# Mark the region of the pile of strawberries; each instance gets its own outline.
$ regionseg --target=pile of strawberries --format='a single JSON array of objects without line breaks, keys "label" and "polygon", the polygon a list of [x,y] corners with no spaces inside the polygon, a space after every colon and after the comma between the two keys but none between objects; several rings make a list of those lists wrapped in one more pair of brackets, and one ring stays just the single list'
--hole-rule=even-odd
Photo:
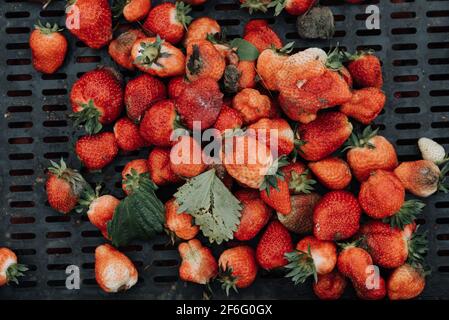
[{"label": "pile of strawberries", "polygon": [[[86,133],[76,143],[75,153],[85,168],[92,171],[100,170],[112,162],[119,152],[125,153],[150,147],[148,159],[131,160],[122,172],[124,190],[129,196],[141,177],[148,177],[156,186],[177,185],[180,190],[209,170],[213,170],[239,207],[235,228],[229,230],[233,240],[217,259],[198,238],[201,232],[208,237],[203,224],[195,217],[198,212],[179,211],[187,205],[176,195],[165,204],[165,229],[177,244],[182,261],[178,273],[182,280],[205,285],[218,280],[226,291],[249,287],[255,280],[259,269],[270,271],[280,269],[297,285],[312,277],[314,293],[321,299],[339,299],[344,292],[349,279],[360,299],[410,299],[419,295],[425,287],[426,268],[423,256],[427,251],[425,235],[417,233],[416,217],[424,206],[418,199],[406,200],[406,192],[418,197],[427,197],[440,190],[446,191],[443,181],[447,170],[438,167],[447,160],[444,149],[434,141],[422,137],[419,144],[424,160],[399,163],[394,146],[370,126],[360,131],[361,126],[371,124],[382,111],[386,102],[380,60],[370,52],[349,53],[336,49],[329,53],[315,47],[292,54],[293,44],[285,45],[265,20],[251,20],[245,27],[242,39],[226,40],[216,20],[210,17],[191,19],[188,15],[191,7],[182,2],[161,4],[152,8],[149,0],[130,0],[122,2],[121,13],[128,22],[143,21],[140,28],[129,28],[113,39],[113,14],[107,0],[74,0],[81,18],[79,28],[68,30],[92,49],[108,46],[109,54],[120,68],[139,71],[136,76],[125,84],[119,71],[110,67],[101,67],[83,74],[71,87],[70,98],[75,126],[83,126]],[[121,201],[112,195],[100,195],[99,188],[93,190],[77,170],[69,168],[62,161],[49,167],[46,188],[49,204],[57,211],[67,214],[80,205],[86,207],[89,219],[112,244],[108,227]],[[95,271],[98,284],[106,293],[130,289],[137,281],[138,273],[132,262],[112,245],[106,243],[95,250]],[[34,67],[41,72],[53,73],[62,65],[67,48],[67,42],[57,26],[38,25],[30,38]],[[192,154],[202,154],[204,145],[190,134],[200,122],[200,130],[215,128],[223,142],[232,141],[244,147],[221,152],[222,163],[194,162]],[[282,1],[290,13],[298,15],[307,11],[314,1]],[[23,269],[13,257],[4,259],[0,250],[0,270],[18,273]],[[268,151],[255,163],[248,161],[251,144]],[[256,134],[264,130],[275,130],[277,143],[273,154],[273,141]],[[271,1],[243,1],[243,7],[271,6]],[[172,133],[183,127],[186,134],[174,138]],[[214,203],[228,200],[211,193]],[[203,194],[191,194],[191,202],[199,201]],[[0,286],[9,280],[0,273]],[[174,156],[184,158],[182,163],[172,161]],[[73,10],[68,10],[67,23],[72,19]],[[194,6],[205,1],[185,1]],[[292,237],[301,239],[294,245]],[[294,6],[307,6],[295,11]]]}]

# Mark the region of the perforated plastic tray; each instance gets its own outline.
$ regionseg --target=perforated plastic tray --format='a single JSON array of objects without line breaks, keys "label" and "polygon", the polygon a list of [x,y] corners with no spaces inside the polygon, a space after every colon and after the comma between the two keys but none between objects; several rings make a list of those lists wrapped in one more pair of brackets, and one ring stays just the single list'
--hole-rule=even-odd
[{"label": "perforated plastic tray", "polygon": [[[0,0],[0,89],[1,93],[0,148],[0,245],[12,248],[18,255],[21,262],[28,265],[31,269],[18,285],[0,288],[0,299],[77,299],[106,298],[189,299],[202,297],[203,287],[182,283],[177,276],[179,259],[176,248],[167,244],[168,238],[163,236],[146,243],[139,243],[122,249],[138,265],[140,276],[138,284],[128,292],[112,296],[104,294],[97,286],[94,279],[94,248],[105,241],[100,233],[82,216],[57,214],[47,205],[44,189],[44,170],[52,160],[64,157],[72,167],[80,167],[72,149],[77,135],[67,117],[70,110],[68,94],[72,85],[81,74],[94,68],[98,64],[113,65],[105,50],[95,51],[87,48],[66,32],[70,45],[67,59],[56,75],[44,76],[32,68],[28,37],[37,19],[64,24],[64,1],[55,1],[43,12],[39,4],[22,0]],[[394,142],[401,160],[418,159],[417,139],[422,136],[434,138],[449,148],[449,1],[401,0],[367,1],[380,7],[381,17],[380,30],[365,30],[365,5],[343,5],[341,0],[322,0],[322,4],[331,6],[336,18],[336,37],[331,41],[304,41],[299,39],[295,31],[295,18],[283,15],[275,19],[269,14],[255,15],[251,17],[268,17],[273,28],[287,41],[296,41],[296,48],[315,46],[327,48],[337,43],[351,51],[358,49],[374,49],[383,62],[386,92],[388,100],[384,113],[376,120],[384,135]],[[429,233],[430,250],[427,259],[433,270],[421,299],[449,298],[449,196],[438,194],[425,201],[427,205],[420,221]],[[231,297],[251,299],[314,299],[310,284],[295,287],[280,275],[260,272],[255,285]],[[244,25],[250,18],[247,12],[240,10],[237,1],[209,0],[206,5],[194,9],[193,16],[210,16],[216,18],[231,36],[241,35]],[[120,185],[120,173],[127,160],[147,156],[147,150],[120,156],[104,170],[104,178],[108,188],[117,196],[122,196]],[[65,267],[72,264],[80,266],[82,281],[80,290],[66,290],[65,285]],[[163,190],[159,193],[166,200],[170,194],[170,190]],[[98,176],[89,175],[89,179],[98,180]],[[345,297],[353,296],[350,289]]]}]

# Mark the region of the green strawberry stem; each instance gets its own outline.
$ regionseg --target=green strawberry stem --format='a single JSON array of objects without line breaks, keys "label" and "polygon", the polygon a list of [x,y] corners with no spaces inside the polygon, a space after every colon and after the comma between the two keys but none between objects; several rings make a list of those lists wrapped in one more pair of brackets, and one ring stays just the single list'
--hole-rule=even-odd
[{"label": "green strawberry stem", "polygon": [[311,250],[309,245],[307,252],[296,250],[292,252],[287,253],[283,256],[290,262],[284,267],[290,271],[285,277],[291,278],[295,285],[305,282],[308,277],[313,276],[316,283],[318,281],[316,269],[314,261],[311,254]]},{"label": "green strawberry stem", "polygon": [[87,134],[91,135],[99,133],[102,129],[102,125],[100,121],[101,114],[97,107],[95,106],[94,102],[91,98],[87,104],[81,104],[82,109],[81,111],[73,113],[69,116],[74,120],[74,126],[77,127],[83,125],[85,130]]},{"label": "green strawberry stem", "polygon": [[28,271],[29,270],[27,266],[22,264],[12,264],[6,271],[6,277],[8,282],[14,282],[15,284],[19,284],[18,278],[24,276],[24,272]]},{"label": "green strawberry stem", "polygon": [[316,184],[316,181],[307,177],[309,174],[309,170],[305,170],[302,174],[298,174],[297,172],[293,171],[291,173],[291,179],[289,182],[289,189],[294,191],[293,192],[293,193],[298,194],[310,194],[314,189],[313,185]]},{"label": "green strawberry stem", "polygon": [[53,25],[51,25],[48,21],[45,25],[45,26],[38,20],[37,24],[35,25],[35,29],[39,30],[42,33],[46,35],[49,35],[53,33],[63,31],[63,28],[60,28],[56,23]]},{"label": "green strawberry stem", "polygon": [[413,266],[424,266],[424,257],[428,250],[427,232],[420,234],[415,231],[410,240],[408,240],[408,254],[407,263]]},{"label": "green strawberry stem", "polygon": [[252,14],[255,12],[259,11],[265,13],[267,10],[268,9],[266,4],[263,3],[259,0],[246,0],[241,4],[241,8],[248,8],[250,14]]},{"label": "green strawberry stem", "polygon": [[341,151],[343,152],[349,149],[356,148],[366,148],[373,149],[376,147],[369,142],[372,138],[373,138],[378,135],[379,128],[378,128],[374,130],[369,126],[364,129],[362,133],[356,134],[357,133],[352,133],[350,137],[346,143],[345,144],[345,148]]},{"label": "green strawberry stem", "polygon": [[64,161],[62,157],[59,164],[51,160],[50,161],[51,166],[48,169],[49,172],[53,174],[58,178],[67,181],[70,185],[72,190],[75,195],[79,195],[83,191],[87,184],[86,180],[83,177],[78,171],[67,167],[66,163]]},{"label": "green strawberry stem", "polygon": [[188,15],[190,13],[191,9],[190,5],[186,5],[183,1],[179,1],[177,2],[176,3],[176,20],[183,25],[183,26],[187,31],[187,26],[191,23],[192,19],[192,17]]},{"label": "green strawberry stem", "polygon": [[160,67],[164,67],[158,63],[158,59],[168,57],[171,55],[168,53],[162,53],[161,51],[164,41],[158,34],[156,37],[156,41],[152,43],[148,43],[142,42],[140,44],[140,49],[139,51],[140,55],[136,59],[136,63],[137,63],[148,68],[150,68],[152,64],[154,64]]},{"label": "green strawberry stem", "polygon": [[278,179],[283,180],[284,180],[284,175],[279,169],[289,164],[288,159],[284,156],[282,156],[274,161],[272,165],[269,169],[266,176],[265,175],[264,180],[259,189],[261,191],[265,190],[266,191],[268,196],[270,196],[270,189],[273,188],[279,191],[278,183]]}]

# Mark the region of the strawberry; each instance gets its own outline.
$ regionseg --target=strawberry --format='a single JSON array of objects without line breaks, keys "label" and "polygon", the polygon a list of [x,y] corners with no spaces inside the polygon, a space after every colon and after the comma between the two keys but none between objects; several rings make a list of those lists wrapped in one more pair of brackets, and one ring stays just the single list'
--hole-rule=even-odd
[{"label": "strawberry", "polygon": [[68,44],[66,39],[62,33],[60,33],[61,30],[56,23],[52,26],[48,22],[45,26],[38,22],[30,36],[29,43],[32,55],[33,66],[37,71],[48,74],[51,74],[57,71],[63,64],[67,51]]},{"label": "strawberry", "polygon": [[285,60],[288,59],[288,54],[292,51],[294,43],[291,42],[279,49],[272,47],[265,49],[261,52],[257,60],[257,73],[263,86],[267,89],[273,91],[278,89],[276,73],[280,70]]},{"label": "strawberry", "polygon": [[352,133],[352,125],[346,116],[339,112],[333,111],[319,114],[317,119],[307,124],[299,124],[297,134],[300,139],[299,151],[302,158],[311,161],[317,161],[325,158],[340,148]]},{"label": "strawberry", "polygon": [[213,78],[201,78],[188,84],[175,101],[177,110],[184,124],[185,124],[189,130],[194,128],[194,122],[198,122],[199,128],[202,130],[209,128],[213,126],[219,115],[223,102],[223,95],[220,91],[218,84]]},{"label": "strawberry", "polygon": [[184,44],[186,48],[188,47],[190,42],[200,40],[206,40],[209,35],[221,34],[221,28],[217,21],[209,17],[201,17],[194,20],[188,27],[185,39]]},{"label": "strawberry", "polygon": [[191,81],[193,81],[202,78],[210,78],[216,81],[220,80],[223,75],[225,68],[225,61],[223,57],[213,44],[207,40],[198,40],[194,41],[190,41],[186,49],[186,78]]},{"label": "strawberry", "polygon": [[228,173],[241,184],[250,188],[259,189],[264,181],[265,176],[274,162],[270,151],[268,147],[253,137],[245,136],[234,136],[225,140],[224,148],[225,148],[223,159],[225,167]]},{"label": "strawberry", "polygon": [[250,88],[254,88],[256,85],[256,81],[257,75],[255,63],[254,61],[247,61],[243,60],[238,62],[237,67],[239,74],[238,88],[241,89]]},{"label": "strawberry", "polygon": [[84,179],[78,172],[78,171],[67,167],[66,163],[61,158],[60,164],[51,161],[51,165],[48,170],[46,185],[46,190],[49,204],[56,211],[66,214],[75,209],[81,193],[86,185],[86,181]]},{"label": "strawberry", "polygon": [[409,264],[404,264],[393,271],[388,279],[387,284],[387,288],[388,296],[390,300],[406,300],[415,298],[421,294],[425,287],[425,278],[426,274],[420,266],[413,266]]},{"label": "strawberry", "polygon": [[128,152],[137,150],[141,148],[146,144],[139,132],[139,127],[128,118],[125,117],[118,120],[115,124],[113,130],[115,138],[116,138],[117,144],[122,151]]},{"label": "strawberry", "polygon": [[269,4],[272,1],[270,0],[240,0],[241,6],[241,8],[248,8],[250,14],[260,11],[262,12],[266,12]]},{"label": "strawberry", "polygon": [[377,135],[378,130],[373,130],[368,126],[361,135],[352,134],[348,142],[348,146],[349,150],[347,154],[347,161],[355,177],[361,182],[367,180],[372,172],[378,169],[382,169],[388,171],[392,171],[397,167],[398,163],[397,155],[393,145],[385,138]]},{"label": "strawberry", "polygon": [[353,86],[353,80],[351,75],[349,71],[345,66],[341,65],[338,69],[338,72],[343,78],[346,82],[348,84],[349,88],[352,88]]},{"label": "strawberry", "polygon": [[175,103],[171,100],[161,100],[149,108],[146,112],[140,124],[140,134],[149,144],[161,147],[168,147],[173,144],[172,135],[174,130],[178,127],[177,120],[177,116]]},{"label": "strawberry", "polygon": [[348,164],[343,160],[339,158],[335,157],[329,157],[322,160],[315,162],[310,162],[308,165],[310,169],[320,182],[322,184],[327,188],[333,190],[341,190],[346,188],[350,183],[352,179],[352,175]]},{"label": "strawberry", "polygon": [[123,92],[119,75],[113,69],[107,68],[98,68],[82,75],[80,79],[76,81],[71,90],[70,96],[70,100],[74,114],[72,115],[75,120],[73,124],[77,125],[84,124],[87,134],[94,134],[100,132],[103,124],[110,124],[118,118],[123,109]]},{"label": "strawberry", "polygon": [[290,193],[295,194],[305,194],[310,193],[314,189],[312,185],[316,183],[313,179],[312,181],[310,173],[306,166],[302,163],[297,161],[286,165],[281,167],[280,170],[285,180],[289,186]]},{"label": "strawberry", "polygon": [[218,265],[209,248],[203,247],[200,241],[196,239],[192,239],[187,242],[181,243],[178,248],[182,261],[179,269],[179,273],[181,280],[202,284],[206,284],[218,274]]},{"label": "strawberry", "polygon": [[252,135],[262,142],[266,144],[269,149],[276,155],[281,156],[290,154],[294,148],[294,133],[289,124],[286,120],[280,118],[278,119],[273,119],[263,118],[247,127],[247,134]]},{"label": "strawberry", "polygon": [[104,132],[99,134],[88,136],[83,136],[76,142],[75,151],[78,157],[87,169],[93,171],[100,170],[114,160],[114,159],[118,153],[118,146],[114,134],[110,132]]},{"label": "strawberry", "polygon": [[256,249],[256,258],[260,266],[264,269],[271,270],[285,266],[289,262],[285,257],[286,253],[293,251],[293,245],[291,237],[287,229],[278,221],[274,221],[270,223],[260,239]]},{"label": "strawberry", "polygon": [[203,4],[207,2],[207,0],[181,0],[184,2],[189,4],[193,6],[198,6]]},{"label": "strawberry", "polygon": [[384,107],[386,101],[386,97],[384,93],[378,88],[371,87],[354,91],[351,100],[341,105],[340,111],[348,116],[353,118],[362,123],[367,125],[371,123],[380,113]]},{"label": "strawberry", "polygon": [[241,128],[243,124],[243,119],[240,112],[230,107],[225,104],[223,104],[218,117],[213,127],[218,130],[219,130],[222,135],[227,130],[232,130]]},{"label": "strawberry", "polygon": [[234,194],[237,199],[242,202],[246,202],[250,200],[253,200],[260,199],[260,194],[258,190],[249,188],[245,188],[237,191]]},{"label": "strawberry", "polygon": [[290,213],[286,215],[278,213],[277,216],[279,221],[290,231],[299,234],[308,234],[313,232],[313,211],[321,196],[315,193],[306,194],[291,195],[291,205],[292,209]]},{"label": "strawberry", "polygon": [[108,0],[99,0],[95,1],[89,0],[69,0],[69,6],[66,10],[66,26],[71,33],[91,48],[95,49],[99,49],[108,44],[112,37],[112,13]]},{"label": "strawberry", "polygon": [[268,7],[275,7],[275,16],[278,16],[285,8],[285,11],[291,15],[298,16],[302,15],[308,11],[312,6],[314,6],[317,1],[315,0],[275,0],[270,3]]},{"label": "strawberry", "polygon": [[[265,26],[261,26],[254,30],[252,30],[245,34],[243,39],[249,42],[261,52],[270,47],[274,47],[278,49],[282,48],[282,42],[278,35],[267,25]],[[260,1],[258,0],[247,0],[250,1]]]},{"label": "strawberry", "polygon": [[316,296],[321,300],[338,300],[343,294],[345,290],[347,283],[345,278],[337,271],[332,272],[327,274],[322,275],[318,275],[317,281],[313,283],[313,290]]},{"label": "strawberry", "polygon": [[184,76],[179,76],[171,78],[167,86],[168,96],[171,99],[176,99],[186,87],[187,87],[188,83]]},{"label": "strawberry", "polygon": [[124,7],[123,8],[123,15],[125,19],[129,22],[135,22],[139,21],[143,19],[147,16],[150,11],[151,7],[151,0],[127,0]]},{"label": "strawberry", "polygon": [[218,262],[220,268],[220,272],[218,279],[221,283],[223,288],[228,296],[231,288],[237,292],[237,288],[247,288],[254,282],[257,275],[257,271],[258,267],[256,262],[254,250],[248,246],[239,246],[225,250],[220,256]]},{"label": "strawberry", "polygon": [[108,235],[107,226],[108,222],[112,220],[115,210],[120,202],[117,198],[111,195],[100,195],[101,186],[99,184],[94,190],[89,187],[85,189],[79,202],[80,206],[85,208],[87,213],[88,218],[91,223],[100,230],[103,235],[106,239],[111,239]]},{"label": "strawberry", "polygon": [[183,37],[188,24],[191,22],[192,18],[188,14],[191,10],[190,6],[186,5],[182,2],[176,2],[176,4],[170,3],[163,3],[156,6],[151,10],[143,26],[146,30],[150,31],[154,34],[158,34],[159,36],[172,44],[177,44]]},{"label": "strawberry", "polygon": [[7,248],[3,247],[4,248],[0,248],[0,287],[1,287],[11,282],[18,284],[18,277],[24,276],[24,272],[28,270],[26,266],[22,264],[18,264],[17,256],[13,251]]},{"label": "strawberry", "polygon": [[359,88],[373,87],[381,89],[383,85],[383,80],[380,60],[376,56],[369,52],[359,52],[354,55],[347,57],[351,61],[348,65],[348,69],[353,79],[355,86]]},{"label": "strawberry", "polygon": [[271,106],[271,102],[268,96],[262,94],[256,89],[247,88],[237,93],[233,99],[233,108],[240,112],[244,120],[244,124],[250,124],[254,123],[263,118],[268,118],[270,114]]},{"label": "strawberry", "polygon": [[196,237],[199,231],[199,227],[195,225],[192,216],[185,212],[178,213],[179,207],[174,198],[173,198],[166,202],[165,207],[165,226],[172,238],[173,243],[176,238],[184,240],[190,240]]},{"label": "strawberry", "polygon": [[181,136],[171,149],[170,154],[170,167],[173,173],[181,177],[186,178],[191,178],[196,176],[200,174],[206,170],[207,166],[203,160],[203,155],[200,144],[196,140],[189,136]]},{"label": "strawberry", "polygon": [[185,71],[185,57],[181,50],[167,42],[166,42],[157,35],[156,37],[145,38],[136,40],[131,51],[131,56],[135,66],[140,70],[151,75],[155,75],[161,77],[170,77],[183,75]]},{"label": "strawberry", "polygon": [[139,175],[144,173],[148,173],[149,171],[147,160],[143,159],[136,159],[128,162],[125,166],[121,173],[122,179],[122,187],[123,191],[127,194],[129,194],[129,192],[127,186],[128,182],[127,179],[128,175],[132,175],[134,170],[135,174]]},{"label": "strawberry", "polygon": [[131,260],[122,253],[110,245],[108,243],[97,247],[95,251],[95,277],[98,284],[102,290],[108,293],[114,293],[128,290],[136,284],[138,280],[138,272]]},{"label": "strawberry", "polygon": [[395,174],[407,191],[419,197],[428,197],[439,190],[444,191],[446,187],[441,183],[445,175],[434,162],[427,160],[420,160],[416,161],[402,162],[394,171]]},{"label": "strawberry", "polygon": [[268,222],[271,215],[271,209],[257,196],[257,198],[245,200],[246,201],[240,200],[243,207],[241,212],[240,223],[237,230],[234,233],[234,238],[241,241],[245,241],[253,239],[259,232]]},{"label": "strawberry", "polygon": [[418,145],[423,159],[431,161],[437,164],[441,164],[442,163],[447,159],[446,157],[446,153],[444,147],[433,140],[428,138],[423,137],[418,140]]},{"label": "strawberry", "polygon": [[261,187],[261,191],[260,195],[262,200],[269,206],[274,209],[279,213],[287,215],[292,211],[290,195],[289,190],[289,186],[285,180],[274,176],[275,182],[271,185],[272,184],[267,185],[263,184]]},{"label": "strawberry", "polygon": [[133,62],[134,62],[131,56],[131,52],[133,45],[138,39],[142,39],[146,37],[144,33],[137,29],[131,29],[119,35],[117,38],[110,42],[108,49],[108,53],[115,62],[122,67],[129,70],[134,70],[135,68]]},{"label": "strawberry", "polygon": [[331,191],[323,196],[316,206],[315,205],[313,216],[314,228],[313,232],[315,237],[321,240],[326,240],[330,241],[347,239],[353,236],[358,231],[360,219],[362,211],[356,197],[351,193],[344,191]]},{"label": "strawberry", "polygon": [[311,275],[317,283],[318,275],[323,275],[332,272],[337,262],[337,251],[336,245],[332,242],[319,240],[312,236],[307,236],[299,241],[296,247],[296,251],[291,252],[286,254],[286,257],[290,263],[285,267],[291,271],[285,277],[291,277],[295,285],[305,282]]},{"label": "strawberry", "polygon": [[131,80],[127,84],[125,90],[125,95],[124,99],[128,117],[135,122],[139,122],[147,109],[149,109],[152,104],[158,101],[166,98],[166,90],[164,84],[158,79],[147,74],[142,74]]},{"label": "strawberry", "polygon": [[172,170],[170,164],[170,150],[156,147],[150,153],[148,159],[148,166],[151,180],[157,185],[160,186],[170,184],[175,184],[180,182],[181,180]]}]

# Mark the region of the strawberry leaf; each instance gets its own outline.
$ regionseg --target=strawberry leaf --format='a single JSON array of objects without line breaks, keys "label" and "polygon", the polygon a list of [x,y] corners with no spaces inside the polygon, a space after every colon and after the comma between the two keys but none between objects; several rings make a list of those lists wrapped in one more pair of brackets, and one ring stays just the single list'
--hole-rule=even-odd
[{"label": "strawberry leaf", "polygon": [[203,233],[211,243],[215,242],[219,244],[225,241],[233,239],[233,235],[239,225],[241,213],[240,212],[242,208],[240,203],[215,174],[215,168],[191,179],[178,189],[174,196],[179,206],[178,212],[186,212],[194,217],[195,224],[199,226]]},{"label": "strawberry leaf", "polygon": [[254,61],[258,58],[259,54],[258,50],[254,45],[247,41],[241,38],[234,38],[230,43],[231,48],[235,48],[238,56],[241,61]]}]

